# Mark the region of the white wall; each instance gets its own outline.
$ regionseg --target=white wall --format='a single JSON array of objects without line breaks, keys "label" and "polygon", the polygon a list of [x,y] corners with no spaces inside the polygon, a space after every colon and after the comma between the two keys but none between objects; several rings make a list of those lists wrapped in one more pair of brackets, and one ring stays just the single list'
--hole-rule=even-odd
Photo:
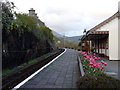
[{"label": "white wall", "polygon": [[105,24],[107,25],[104,25],[96,30],[97,31],[109,31],[109,24]]},{"label": "white wall", "polygon": [[[113,19],[111,22],[110,22],[102,26],[101,28],[97,29],[97,31],[109,31],[109,49],[107,53],[108,54],[110,55],[108,55],[110,60],[120,60],[120,46],[119,48],[120,44],[120,41],[118,46],[118,18]],[[119,30],[119,34],[120,36],[120,32]],[[119,53],[118,55],[118,51],[119,49]]]},{"label": "white wall", "polygon": [[118,49],[119,45],[118,47],[118,18],[115,18],[115,19],[111,21],[110,25],[109,38],[109,54],[110,60],[120,60],[120,58],[117,56],[119,56],[118,51],[119,47]]},{"label": "white wall", "polygon": [[[118,21],[118,38],[119,36],[118,41],[118,56],[120,61],[120,18]],[[119,1],[119,3],[120,3],[120,2]]]},{"label": "white wall", "polygon": [[[120,17],[118,20],[118,57],[120,61]],[[120,12],[120,0],[118,3],[118,11]],[[118,14],[120,15],[120,13]]]}]

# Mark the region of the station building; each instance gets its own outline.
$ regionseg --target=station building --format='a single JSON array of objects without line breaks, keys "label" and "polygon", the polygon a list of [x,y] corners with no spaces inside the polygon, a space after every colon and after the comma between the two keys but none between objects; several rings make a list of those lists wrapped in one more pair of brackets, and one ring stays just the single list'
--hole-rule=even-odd
[{"label": "station building", "polygon": [[91,52],[92,51],[96,53],[101,56],[107,57],[110,60],[120,60],[120,29],[119,31],[120,27],[120,13],[119,11],[117,12],[113,15],[104,21],[92,28],[85,33],[81,39],[81,42],[82,50],[85,51]]}]

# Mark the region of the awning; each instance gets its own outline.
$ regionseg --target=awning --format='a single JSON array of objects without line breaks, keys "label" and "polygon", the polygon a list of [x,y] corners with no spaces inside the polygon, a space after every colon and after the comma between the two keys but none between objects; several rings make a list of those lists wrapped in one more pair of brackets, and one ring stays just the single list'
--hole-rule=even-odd
[{"label": "awning", "polygon": [[96,31],[94,32],[89,32],[89,34],[87,35],[90,40],[101,39],[107,38],[109,34],[109,31]]}]

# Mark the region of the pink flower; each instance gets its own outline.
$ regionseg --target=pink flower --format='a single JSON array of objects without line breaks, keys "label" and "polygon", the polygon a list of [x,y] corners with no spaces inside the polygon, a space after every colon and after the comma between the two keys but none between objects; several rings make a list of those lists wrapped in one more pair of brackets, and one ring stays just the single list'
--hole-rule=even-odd
[{"label": "pink flower", "polygon": [[93,55],[96,56],[95,52]]},{"label": "pink flower", "polygon": [[102,64],[106,66],[108,66],[106,65],[108,64],[103,61],[101,61]]},{"label": "pink flower", "polygon": [[107,66],[107,63],[104,63],[105,66]]},{"label": "pink flower", "polygon": [[93,58],[96,60],[100,60],[100,58]]},{"label": "pink flower", "polygon": [[89,58],[88,54],[87,56],[86,54],[86,58]]},{"label": "pink flower", "polygon": [[89,58],[92,58],[91,54],[90,56],[89,54]]},{"label": "pink flower", "polygon": [[105,68],[102,66],[102,68],[100,68],[101,71]]},{"label": "pink flower", "polygon": [[102,61],[100,62],[103,64],[106,62]]},{"label": "pink flower", "polygon": [[100,67],[100,62],[98,62],[98,65],[97,63],[96,67]]},{"label": "pink flower", "polygon": [[97,65],[98,64],[94,63],[93,67],[97,67]]},{"label": "pink flower", "polygon": [[96,60],[97,60],[97,58],[93,58]]},{"label": "pink flower", "polygon": [[102,68],[103,69],[104,69],[103,65]]},{"label": "pink flower", "polygon": [[100,71],[102,71],[102,68],[100,68]]},{"label": "pink flower", "polygon": [[90,63],[87,65],[93,65],[93,64],[90,60]]},{"label": "pink flower", "polygon": [[87,58],[85,58],[85,60],[90,60]]},{"label": "pink flower", "polygon": [[97,69],[94,69],[94,73],[96,70]]},{"label": "pink flower", "polygon": [[94,59],[92,58],[89,60],[94,63],[96,63]]},{"label": "pink flower", "polygon": [[87,55],[92,56],[92,54],[90,53]]},{"label": "pink flower", "polygon": [[85,57],[88,55],[84,54],[84,58]]}]

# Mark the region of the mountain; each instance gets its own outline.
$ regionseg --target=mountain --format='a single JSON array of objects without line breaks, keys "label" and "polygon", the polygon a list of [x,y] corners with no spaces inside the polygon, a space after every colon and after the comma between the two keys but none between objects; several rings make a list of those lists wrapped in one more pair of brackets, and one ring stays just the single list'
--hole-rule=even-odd
[{"label": "mountain", "polygon": [[64,36],[54,31],[52,31],[53,35],[59,38],[63,38]]},{"label": "mountain", "polygon": [[70,37],[64,36],[54,31],[52,31],[55,37],[56,36],[58,38],[65,38],[65,40],[72,42],[80,42],[81,37],[82,39],[82,35],[80,36],[76,36]]},{"label": "mountain", "polygon": [[81,36],[77,36],[69,37],[65,37],[65,40],[73,42],[80,42],[81,37],[82,39],[82,34]]}]

